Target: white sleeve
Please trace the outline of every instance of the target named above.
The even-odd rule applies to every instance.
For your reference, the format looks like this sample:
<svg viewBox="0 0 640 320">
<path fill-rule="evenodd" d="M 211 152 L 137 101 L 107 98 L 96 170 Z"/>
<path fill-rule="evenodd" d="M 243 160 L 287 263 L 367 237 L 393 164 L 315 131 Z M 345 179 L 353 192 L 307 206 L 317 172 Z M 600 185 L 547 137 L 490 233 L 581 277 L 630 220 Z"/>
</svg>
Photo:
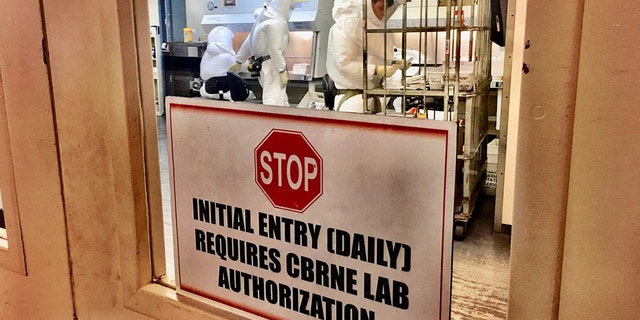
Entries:
<svg viewBox="0 0 640 320">
<path fill-rule="evenodd" d="M 357 28 L 350 24 L 336 24 L 330 30 L 327 58 L 327 68 L 329 75 L 334 81 L 339 88 L 350 89 L 361 89 L 363 86 L 363 56 L 362 45 L 354 38 L 355 32 L 362 32 L 361 28 Z M 367 67 L 368 79 L 372 80 L 375 70 L 375 65 L 369 63 Z M 354 34 L 348 35 L 345 29 Z"/>
</svg>

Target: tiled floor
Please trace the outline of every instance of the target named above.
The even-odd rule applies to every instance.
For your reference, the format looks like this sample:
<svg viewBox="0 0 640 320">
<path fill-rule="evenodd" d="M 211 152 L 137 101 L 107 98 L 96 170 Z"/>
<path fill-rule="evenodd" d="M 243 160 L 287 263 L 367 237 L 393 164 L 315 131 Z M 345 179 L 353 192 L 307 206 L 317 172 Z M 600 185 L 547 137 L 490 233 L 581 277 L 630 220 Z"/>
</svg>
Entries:
<svg viewBox="0 0 640 320">
<path fill-rule="evenodd" d="M 506 319 L 506 314 L 508 291 L 509 258 L 510 250 L 510 237 L 502 234 L 493 233 L 493 215 L 495 204 L 495 197 L 489 196 L 482 196 L 469 223 L 467 237 L 462 241 L 454 241 L 453 279 L 452 286 L 452 306 L 451 319 L 458 320 L 491 320 Z"/>
<path fill-rule="evenodd" d="M 476 207 L 476 211 L 469 222 L 467 236 L 463 241 L 454 241 L 451 319 L 456 320 L 497 320 L 506 319 L 510 245 L 510 237 L 506 235 L 493 233 L 493 211 L 495 203 L 494 197 L 482 195 Z M 172 242 L 168 174 L 165 117 L 158 117 L 158 126 L 159 146 L 165 225 L 165 244 L 167 260 L 168 278 L 174 279 L 173 240 Z"/>
</svg>

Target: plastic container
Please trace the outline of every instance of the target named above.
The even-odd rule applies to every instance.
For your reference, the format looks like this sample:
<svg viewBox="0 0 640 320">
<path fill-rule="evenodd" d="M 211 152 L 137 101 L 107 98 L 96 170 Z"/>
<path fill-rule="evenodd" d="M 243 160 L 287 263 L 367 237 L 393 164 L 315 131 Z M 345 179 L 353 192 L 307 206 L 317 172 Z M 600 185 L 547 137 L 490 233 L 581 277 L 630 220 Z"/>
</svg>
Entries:
<svg viewBox="0 0 640 320">
<path fill-rule="evenodd" d="M 183 28 L 183 38 L 184 42 L 191 42 L 193 39 L 193 32 L 192 28 Z"/>
</svg>

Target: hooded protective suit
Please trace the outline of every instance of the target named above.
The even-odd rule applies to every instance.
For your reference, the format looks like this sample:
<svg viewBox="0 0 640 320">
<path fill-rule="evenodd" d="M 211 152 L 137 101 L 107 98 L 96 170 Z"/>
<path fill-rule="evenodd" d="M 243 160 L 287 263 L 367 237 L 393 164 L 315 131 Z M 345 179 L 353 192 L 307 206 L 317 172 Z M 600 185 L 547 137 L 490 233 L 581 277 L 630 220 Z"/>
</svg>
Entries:
<svg viewBox="0 0 640 320">
<path fill-rule="evenodd" d="M 250 34 L 240 48 L 236 56 L 236 62 L 241 63 L 252 57 L 258 58 L 267 57 L 262 63 L 259 80 L 263 89 L 262 102 L 266 105 L 289 106 L 288 97 L 286 90 L 288 79 L 287 67 L 284 55 L 289 39 L 288 35 L 289 31 L 288 26 L 288 22 L 291 10 L 295 8 L 295 0 L 267 0 L 264 7 L 256 11 L 257 17 L 252 30 Z"/>
<path fill-rule="evenodd" d="M 365 112 L 361 91 L 363 87 L 363 27 L 362 0 L 335 0 L 332 13 L 335 23 L 330 29 L 328 41 L 327 66 L 328 74 L 334 82 L 337 89 L 342 90 L 360 91 L 360 94 L 354 95 L 340 103 L 345 94 L 338 94 L 335 99 L 336 109 L 340 111 L 357 112 Z M 368 33 L 367 37 L 368 49 L 368 63 L 367 70 L 368 88 L 373 88 L 380 85 L 382 78 L 374 74 L 377 66 L 390 64 L 394 56 L 393 49 L 393 44 L 389 36 L 385 47 L 383 34 Z M 404 1 L 396 0 L 392 6 L 388 7 L 386 16 L 381 20 L 377 18 L 372 9 L 372 1 L 368 0 L 367 11 L 367 25 L 369 29 L 377 29 L 384 28 L 385 22 Z M 366 110 L 374 110 L 375 103 L 373 99 L 369 99 Z M 385 61 L 385 50 L 387 59 Z"/>
<path fill-rule="evenodd" d="M 211 30 L 208 36 L 208 41 L 207 48 L 202 58 L 200 65 L 200 77 L 205 81 L 214 77 L 226 77 L 229 67 L 235 63 L 236 52 L 233 50 L 232 43 L 234 35 L 232 31 L 226 27 L 220 26 Z M 200 89 L 201 97 L 217 99 L 219 96 L 218 92 L 206 92 L 204 84 Z M 230 99 L 230 95 L 227 91 L 222 98 L 226 99 Z"/>
</svg>

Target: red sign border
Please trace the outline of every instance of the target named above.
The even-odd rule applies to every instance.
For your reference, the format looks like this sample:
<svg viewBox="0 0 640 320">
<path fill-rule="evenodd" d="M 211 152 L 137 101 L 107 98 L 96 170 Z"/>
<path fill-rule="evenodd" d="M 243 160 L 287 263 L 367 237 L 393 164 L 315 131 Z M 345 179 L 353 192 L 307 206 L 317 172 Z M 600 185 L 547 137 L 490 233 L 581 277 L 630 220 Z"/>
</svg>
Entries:
<svg viewBox="0 0 640 320">
<path fill-rule="evenodd" d="M 364 122 L 346 119 L 325 118 L 310 116 L 302 116 L 293 114 L 273 113 L 265 113 L 264 111 L 241 109 L 234 109 L 222 106 L 202 105 L 197 105 L 175 102 L 167 101 L 168 110 L 167 125 L 168 134 L 172 129 L 172 125 L 170 120 L 172 112 L 177 109 L 193 110 L 203 112 L 216 112 L 234 114 L 243 116 L 256 117 L 273 118 L 283 120 L 314 122 L 355 126 L 365 128 L 383 130 L 389 130 L 392 128 L 395 130 L 425 134 L 427 133 L 439 135 L 444 135 L 445 143 L 445 154 L 449 153 L 449 142 L 451 138 L 448 129 L 425 128 L 392 124 Z M 177 268 L 176 279 L 176 288 L 197 296 L 219 303 L 271 320 L 284 320 L 282 318 L 253 309 L 244 307 L 224 298 L 215 296 L 183 284 L 180 280 L 179 268 Z M 447 169 L 446 162 L 443 169 L 444 175 L 444 186 L 442 220 L 440 248 L 440 287 L 439 320 L 442 320 L 443 308 L 442 304 L 443 300 L 442 293 L 444 285 L 443 279 L 444 267 L 445 244 L 447 240 L 445 236 L 446 211 L 447 177 L 450 173 Z M 449 286 L 449 316 L 451 311 L 451 286 Z M 176 259 L 175 260 L 176 266 L 179 262 L 179 251 L 175 251 Z M 167 135 L 167 143 L 173 144 L 172 136 Z M 453 261 L 451 261 L 451 266 L 450 274 L 453 278 Z M 176 221 L 175 229 L 177 233 L 178 228 Z M 451 254 L 451 260 L 453 260 L 453 251 Z M 168 157 L 174 157 L 170 153 Z M 453 250 L 453 243 L 450 248 Z M 174 234 L 174 239 L 178 238 Z M 172 199 L 175 203 L 176 199 Z"/>
</svg>

